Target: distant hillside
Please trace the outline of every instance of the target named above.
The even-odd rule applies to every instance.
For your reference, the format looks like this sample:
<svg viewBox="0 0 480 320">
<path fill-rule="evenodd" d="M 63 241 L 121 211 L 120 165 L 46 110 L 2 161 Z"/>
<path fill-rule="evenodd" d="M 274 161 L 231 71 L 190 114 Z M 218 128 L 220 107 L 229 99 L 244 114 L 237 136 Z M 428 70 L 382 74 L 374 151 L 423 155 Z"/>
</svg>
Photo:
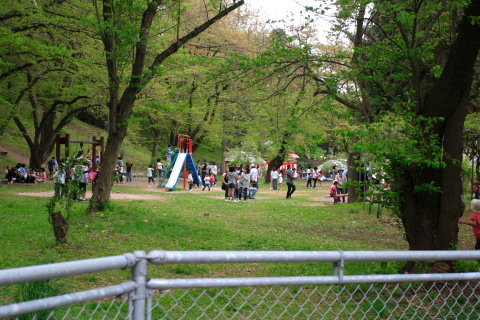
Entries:
<svg viewBox="0 0 480 320">
<path fill-rule="evenodd" d="M 0 167 L 2 170 L 8 166 L 16 165 L 18 163 L 24 163 L 28 165 L 29 161 L 29 149 L 25 140 L 13 124 L 6 131 L 0 138 Z M 127 139 L 122 143 L 121 153 L 125 161 L 132 161 L 134 164 L 134 172 L 144 172 L 151 161 L 150 157 L 151 151 L 142 146 L 136 145 Z M 103 136 L 106 140 L 107 135 L 105 131 L 96 127 L 89 125 L 78 120 L 75 120 L 62 131 L 62 135 L 69 133 L 72 140 L 81 140 L 90 141 L 94 135 L 97 139 Z M 79 144 L 72 144 L 70 154 L 75 154 L 80 148 Z M 88 145 L 84 145 L 83 149 L 85 153 L 92 147 Z M 64 146 L 62 146 L 62 155 L 64 152 Z M 56 153 L 54 150 L 52 156 Z"/>
</svg>

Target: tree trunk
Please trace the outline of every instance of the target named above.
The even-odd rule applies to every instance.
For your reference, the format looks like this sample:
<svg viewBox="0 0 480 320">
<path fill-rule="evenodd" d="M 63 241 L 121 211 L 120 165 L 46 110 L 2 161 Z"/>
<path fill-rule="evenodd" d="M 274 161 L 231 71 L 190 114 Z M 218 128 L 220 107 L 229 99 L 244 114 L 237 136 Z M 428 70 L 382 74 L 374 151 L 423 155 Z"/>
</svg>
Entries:
<svg viewBox="0 0 480 320">
<path fill-rule="evenodd" d="M 63 216 L 60 211 L 56 211 L 56 212 L 51 213 L 49 217 L 49 223 L 52 224 L 54 230 L 54 234 L 57 242 L 60 243 L 66 243 L 67 241 L 67 233 L 69 226 L 68 222 L 67 221 Z"/>
<path fill-rule="evenodd" d="M 413 166 L 402 174 L 400 184 L 400 196 L 403 200 L 400 211 L 408 242 L 411 250 L 448 250 L 455 249 L 458 241 L 458 220 L 463 215 L 464 206 L 461 196 L 462 191 L 461 172 L 463 141 L 463 126 L 467 110 L 475 63 L 480 47 L 480 26 L 478 22 L 472 24 L 470 18 L 480 16 L 480 0 L 473 0 L 466 10 L 457 35 L 443 72 L 439 80 L 426 96 L 423 104 L 420 109 L 419 115 L 426 117 L 439 117 L 444 118 L 428 134 L 437 135 L 442 152 L 443 160 L 445 164 L 445 168 L 432 168 L 426 165 L 420 166 Z M 436 187 L 440 188 L 441 192 L 415 191 L 423 184 L 432 183 Z M 404 271 L 411 271 L 412 264 L 405 266 Z"/>
<path fill-rule="evenodd" d="M 36 170 L 40 169 L 43 165 L 48 157 L 44 158 L 46 159 L 41 159 L 38 154 L 39 149 L 31 149 L 30 152 L 30 158 L 29 163 L 30 167 Z"/>
<path fill-rule="evenodd" d="M 160 140 L 161 136 L 161 130 L 153 128 L 152 130 L 154 134 L 153 144 L 152 153 L 152 158 L 155 158 L 157 155 L 159 151 Z"/>
<path fill-rule="evenodd" d="M 121 145 L 126 135 L 127 127 L 123 126 L 115 132 L 109 130 L 108 138 L 103 158 L 101 163 L 101 167 L 88 209 L 86 213 L 90 213 L 104 210 L 110 199 L 110 195 L 113 183 L 114 173 L 117 160 Z"/>
<path fill-rule="evenodd" d="M 359 165 L 360 153 L 358 152 L 352 152 L 348 154 L 347 166 L 348 165 L 347 179 L 348 183 L 348 203 L 354 203 L 358 202 L 359 194 L 358 184 L 360 179 L 358 177 L 360 172 L 356 169 Z"/>
<path fill-rule="evenodd" d="M 278 169 L 279 168 L 283 165 L 285 157 L 284 153 L 283 155 L 278 155 L 270 161 L 269 165 L 268 165 L 266 174 L 265 179 L 265 183 L 270 183 L 270 173 L 274 168 Z"/>
<path fill-rule="evenodd" d="M 244 4 L 244 0 L 236 1 L 232 5 L 221 8 L 217 13 L 195 28 L 169 45 L 161 52 L 155 55 L 147 73 L 145 67 L 147 57 L 153 53 L 148 51 L 149 41 L 154 41 L 149 34 L 159 7 L 163 2 L 159 0 L 151 1 L 143 12 L 137 41 L 132 52 L 131 73 L 127 78 L 131 79 L 121 95 L 120 92 L 122 76 L 119 67 L 118 52 L 125 49 L 119 41 L 117 32 L 121 27 L 115 23 L 121 20 L 121 10 L 116 10 L 116 5 L 123 5 L 110 0 L 101 1 L 102 11 L 96 18 L 103 19 L 106 28 L 100 32 L 106 55 L 106 62 L 109 80 L 109 99 L 108 103 L 109 113 L 109 132 L 105 152 L 97 182 L 87 212 L 94 212 L 103 210 L 108 203 L 112 186 L 114 169 L 121 145 L 127 133 L 128 122 L 138 95 L 157 73 L 157 68 L 169 57 L 174 54 L 186 43 L 199 35 L 220 19 Z M 171 132 L 169 141 L 173 146 L 176 136 Z"/>
<path fill-rule="evenodd" d="M 226 171 L 225 158 L 226 160 L 225 155 L 227 151 L 227 145 L 228 139 L 224 138 L 222 141 L 222 147 L 221 160 L 221 164 L 220 168 L 221 172 L 219 172 L 223 175 Z"/>
<path fill-rule="evenodd" d="M 265 181 L 266 183 L 270 183 L 270 173 L 273 168 L 279 168 L 282 166 L 287 154 L 287 146 L 291 136 L 291 132 L 287 131 L 283 133 L 281 144 L 276 157 L 273 159 L 271 161 L 267 168 L 267 172 L 265 177 Z"/>
<path fill-rule="evenodd" d="M 40 169 L 45 163 L 54 150 L 55 135 L 51 135 L 47 138 L 45 134 L 39 143 L 34 143 L 29 145 L 30 151 L 30 167 L 36 169 Z"/>
</svg>

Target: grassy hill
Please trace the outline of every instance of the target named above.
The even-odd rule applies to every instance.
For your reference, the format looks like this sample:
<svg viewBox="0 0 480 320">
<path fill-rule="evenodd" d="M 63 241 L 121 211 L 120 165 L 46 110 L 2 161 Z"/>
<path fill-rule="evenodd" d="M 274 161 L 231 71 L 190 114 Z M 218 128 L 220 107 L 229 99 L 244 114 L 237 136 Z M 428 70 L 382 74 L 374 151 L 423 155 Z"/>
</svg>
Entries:
<svg viewBox="0 0 480 320">
<path fill-rule="evenodd" d="M 7 129 L 0 139 L 0 167 L 2 171 L 8 166 L 14 166 L 18 163 L 25 163 L 28 167 L 29 162 L 30 152 L 27 143 L 13 122 Z M 146 173 L 146 169 L 150 163 L 154 164 L 157 157 L 151 158 L 151 149 L 146 146 L 135 143 L 127 137 L 123 143 L 121 148 L 120 153 L 125 161 L 132 161 L 134 165 L 133 169 L 134 173 Z M 67 132 L 72 140 L 81 140 L 90 141 L 94 135 L 98 140 L 102 136 L 107 138 L 107 132 L 100 128 L 89 125 L 79 120 L 75 119 L 61 131 L 63 137 Z M 209 161 L 216 160 L 219 164 L 221 155 L 221 147 L 217 145 L 213 142 L 203 144 L 194 155 L 195 160 L 207 159 Z M 161 145 L 158 157 L 166 163 L 165 152 L 168 145 Z M 72 144 L 70 154 L 75 154 L 80 148 L 79 144 Z M 86 152 L 92 147 L 84 144 L 83 150 Z M 138 141 L 139 132 L 133 132 L 138 137 L 133 141 Z M 64 153 L 64 146 L 62 146 L 62 156 Z M 55 156 L 55 149 L 51 154 Z"/>
<path fill-rule="evenodd" d="M 28 165 L 30 153 L 28 145 L 16 127 L 12 124 L 1 137 L 0 142 L 0 168 L 6 168 L 6 166 L 13 166 L 19 163 L 24 163 Z M 147 167 L 151 160 L 151 151 L 143 146 L 136 145 L 127 138 L 122 145 L 121 150 L 121 154 L 126 161 L 131 161 L 135 163 L 135 171 L 145 171 L 142 169 Z M 102 136 L 106 138 L 108 133 L 105 130 L 89 125 L 78 120 L 74 120 L 62 130 L 62 136 L 69 133 L 72 140 L 83 140 L 90 141 L 94 135 L 97 139 Z M 75 154 L 80 148 L 80 144 L 72 144 L 70 153 Z M 83 149 L 86 153 L 92 146 L 84 145 Z M 64 146 L 62 146 L 62 155 L 64 152 Z M 51 155 L 55 156 L 55 149 Z"/>
</svg>

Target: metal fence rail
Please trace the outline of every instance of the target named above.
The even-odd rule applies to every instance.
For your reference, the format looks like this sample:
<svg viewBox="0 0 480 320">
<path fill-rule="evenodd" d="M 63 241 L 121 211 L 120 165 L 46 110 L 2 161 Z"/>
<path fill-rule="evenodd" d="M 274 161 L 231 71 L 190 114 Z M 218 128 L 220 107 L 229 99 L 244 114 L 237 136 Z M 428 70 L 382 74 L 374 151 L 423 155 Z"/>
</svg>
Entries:
<svg viewBox="0 0 480 320">
<path fill-rule="evenodd" d="M 132 279 L 121 284 L 14 304 L 0 306 L 0 319 L 28 314 L 25 319 L 237 319 L 392 319 L 413 318 L 417 319 L 446 318 L 465 319 L 480 318 L 480 301 L 479 272 L 459 273 L 345 275 L 344 270 L 347 262 L 432 261 L 480 260 L 480 251 L 241 251 L 156 251 L 147 253 L 141 251 L 117 256 L 12 269 L 0 270 L 0 286 L 120 269 L 132 269 Z M 281 277 L 186 279 L 147 279 L 148 263 L 155 265 L 178 264 L 259 263 L 290 263 L 294 262 L 325 262 L 333 264 L 332 275 Z"/>
</svg>

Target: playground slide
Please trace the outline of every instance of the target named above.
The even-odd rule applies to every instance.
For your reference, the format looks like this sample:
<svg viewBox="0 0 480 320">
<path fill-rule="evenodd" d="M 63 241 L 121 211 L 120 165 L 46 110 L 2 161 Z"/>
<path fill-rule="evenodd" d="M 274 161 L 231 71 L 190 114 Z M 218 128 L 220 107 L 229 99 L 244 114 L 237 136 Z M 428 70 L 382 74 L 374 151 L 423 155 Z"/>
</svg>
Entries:
<svg viewBox="0 0 480 320">
<path fill-rule="evenodd" d="M 165 184 L 165 188 L 170 189 L 171 189 L 175 188 L 181 171 L 182 171 L 186 157 L 187 153 L 179 153 L 177 157 L 173 168 L 168 181 L 166 185 Z"/>
</svg>

